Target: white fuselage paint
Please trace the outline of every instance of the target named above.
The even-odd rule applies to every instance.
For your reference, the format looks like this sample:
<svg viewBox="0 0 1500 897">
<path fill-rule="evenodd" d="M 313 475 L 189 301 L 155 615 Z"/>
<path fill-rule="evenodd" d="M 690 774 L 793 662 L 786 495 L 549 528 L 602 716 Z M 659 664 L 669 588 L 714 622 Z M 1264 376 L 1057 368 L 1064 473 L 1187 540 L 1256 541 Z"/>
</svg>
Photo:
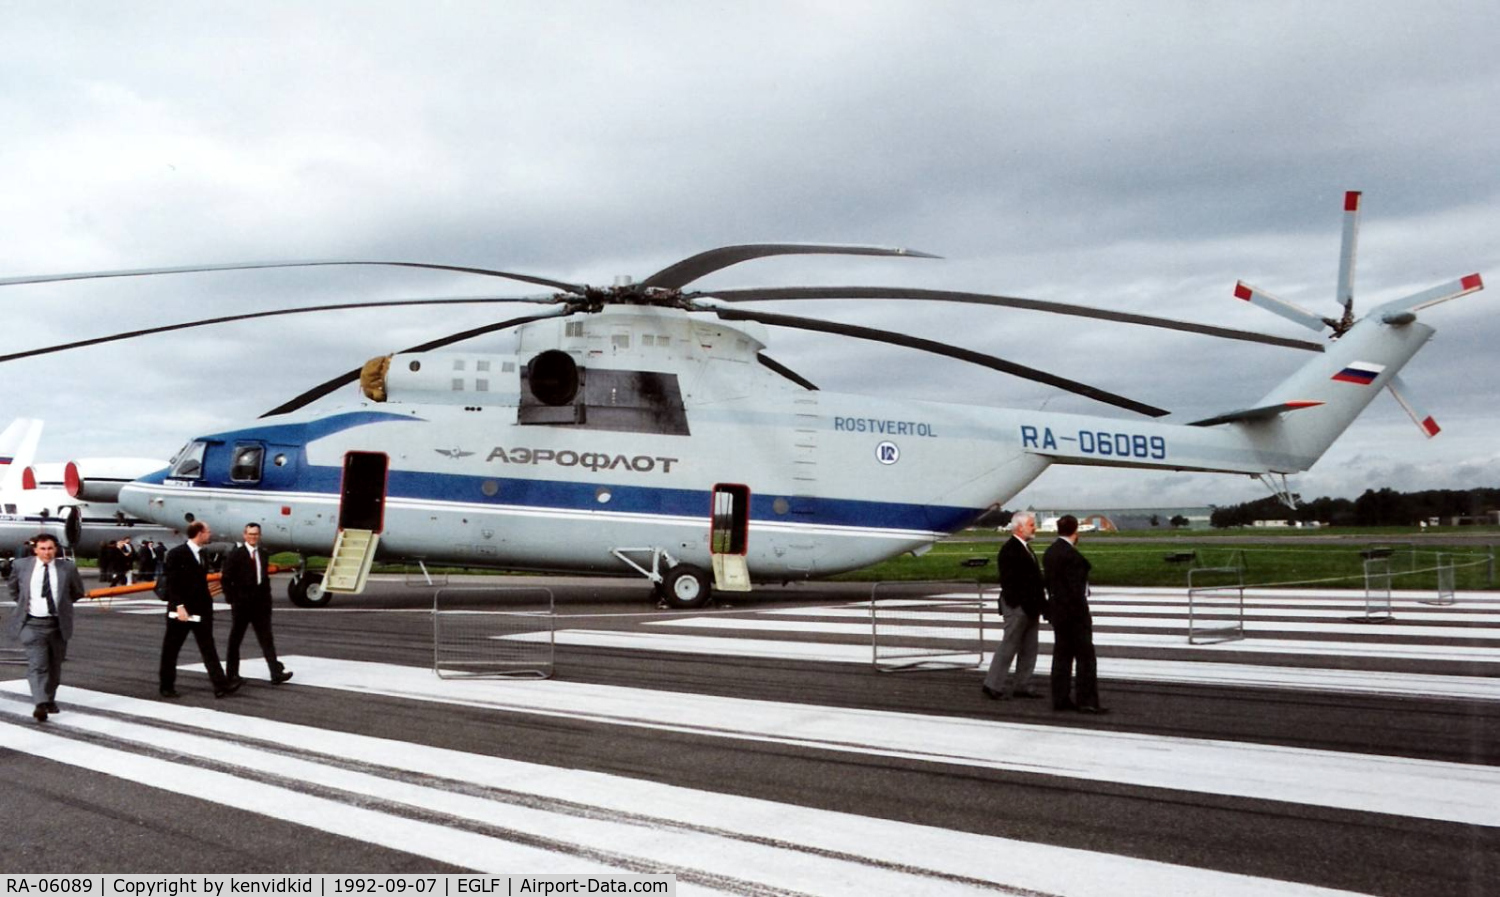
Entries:
<svg viewBox="0 0 1500 897">
<path fill-rule="evenodd" d="M 387 401 L 278 416 L 244 429 L 200 438 L 211 454 L 201 470 L 149 476 L 121 490 L 121 503 L 134 513 L 173 526 L 191 515 L 226 533 L 258 521 L 268 548 L 327 554 L 339 528 L 341 475 L 348 452 L 384 454 L 390 471 L 380 528 L 382 557 L 551 571 L 629 572 L 612 549 L 651 547 L 703 568 L 710 566 L 710 495 L 720 484 L 748 488 L 752 506 L 744 557 L 752 580 L 801 579 L 847 571 L 926 546 L 1014 496 L 1053 463 L 1258 474 L 1306 470 L 1379 390 L 1380 382 L 1358 387 L 1328 379 L 1351 358 L 1377 359 L 1393 374 L 1431 337 L 1431 328 L 1364 322 L 1278 387 L 1317 401 L 1291 418 L 1209 427 L 839 394 L 804 389 L 758 363 L 760 330 L 666 308 L 610 306 L 596 315 L 531 323 L 518 331 L 521 349 L 513 357 L 444 352 L 393 356 Z M 523 420 L 526 360 L 545 350 L 566 353 L 587 373 L 668 377 L 682 396 L 675 430 L 644 415 L 636 426 L 589 425 L 586 418 Z M 266 461 L 253 478 L 233 478 L 227 456 L 239 445 L 262 445 Z M 591 405 L 604 419 L 641 398 L 627 395 L 615 409 L 611 393 Z"/>
</svg>

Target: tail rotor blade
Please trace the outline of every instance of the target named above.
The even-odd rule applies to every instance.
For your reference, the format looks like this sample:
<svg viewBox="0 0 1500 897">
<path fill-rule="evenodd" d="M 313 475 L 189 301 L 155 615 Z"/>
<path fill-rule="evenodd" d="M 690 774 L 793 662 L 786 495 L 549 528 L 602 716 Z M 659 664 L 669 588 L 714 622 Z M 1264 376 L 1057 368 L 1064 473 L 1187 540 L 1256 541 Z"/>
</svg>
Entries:
<svg viewBox="0 0 1500 897">
<path fill-rule="evenodd" d="M 1408 386 L 1398 375 L 1394 375 L 1389 378 L 1386 385 L 1396 400 L 1412 419 L 1427 438 L 1434 438 L 1441 430 L 1434 418 L 1419 407 L 1415 402 Z"/>
<path fill-rule="evenodd" d="M 1276 297 L 1244 282 L 1238 281 L 1234 291 L 1235 297 L 1312 330 L 1320 333 L 1329 324 L 1326 320 L 1299 306 Z"/>
<path fill-rule="evenodd" d="M 1481 275 L 1476 273 L 1459 279 L 1383 304 L 1371 313 L 1380 315 L 1390 323 L 1395 323 L 1392 317 L 1407 312 L 1413 312 L 1475 292 L 1482 290 L 1484 286 Z"/>
<path fill-rule="evenodd" d="M 1361 191 L 1347 191 L 1345 197 L 1343 226 L 1336 300 L 1346 309 L 1352 309 L 1354 284 L 1354 273 L 1359 224 L 1360 205 L 1362 195 Z"/>
</svg>

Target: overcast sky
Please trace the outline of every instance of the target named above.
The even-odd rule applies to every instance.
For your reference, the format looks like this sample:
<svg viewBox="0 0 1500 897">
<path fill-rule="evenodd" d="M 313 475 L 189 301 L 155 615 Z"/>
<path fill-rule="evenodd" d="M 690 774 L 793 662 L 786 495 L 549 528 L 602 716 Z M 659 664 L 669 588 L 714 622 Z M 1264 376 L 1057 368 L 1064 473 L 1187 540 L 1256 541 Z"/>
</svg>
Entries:
<svg viewBox="0 0 1500 897">
<path fill-rule="evenodd" d="M 1356 496 L 1368 487 L 1451 488 L 1500 485 L 1500 416 L 1491 400 L 1500 303 L 1500 145 L 1498 4 L 908 3 L 382 3 L 0 3 L 0 276 L 267 259 L 378 258 L 475 265 L 592 283 L 647 274 L 708 247 L 760 240 L 902 245 L 943 255 L 944 261 L 806 257 L 750 263 L 711 276 L 703 287 L 851 283 L 964 289 L 1087 304 L 1302 337 L 1310 333 L 1232 298 L 1237 278 L 1332 315 L 1344 190 L 1365 191 L 1356 293 L 1359 309 L 1478 271 L 1497 286 L 1422 314 L 1438 336 L 1403 375 L 1445 430 L 1428 442 L 1387 394 L 1311 470 L 1293 481 L 1302 494 Z M 242 422 L 369 357 L 519 312 L 503 306 L 282 318 L 164 336 L 0 365 L 0 417 L 44 416 L 43 458 L 170 454 L 189 437 Z M 1103 323 L 960 305 L 820 302 L 761 306 L 939 339 L 1068 375 L 1194 417 L 1248 405 L 1307 358 L 1306 353 Z M 4 352 L 196 317 L 329 302 L 497 293 L 495 280 L 359 269 L 212 274 L 0 288 Z M 1127 416 L 1121 412 L 1004 375 L 899 349 L 777 328 L 768 353 L 828 390 Z M 1226 504 L 1267 494 L 1247 477 L 1097 471 L 1055 467 L 1008 505 L 1068 508 Z"/>
</svg>

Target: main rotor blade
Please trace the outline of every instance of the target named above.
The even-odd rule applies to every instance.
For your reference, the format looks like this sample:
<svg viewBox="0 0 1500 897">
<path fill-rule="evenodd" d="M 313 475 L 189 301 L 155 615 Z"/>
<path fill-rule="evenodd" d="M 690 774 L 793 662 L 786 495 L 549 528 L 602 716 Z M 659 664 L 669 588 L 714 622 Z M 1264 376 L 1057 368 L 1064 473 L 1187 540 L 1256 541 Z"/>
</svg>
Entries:
<svg viewBox="0 0 1500 897">
<path fill-rule="evenodd" d="M 326 311 L 432 305 L 481 304 L 516 302 L 539 303 L 553 303 L 557 301 L 554 297 L 462 297 L 334 304 L 283 309 L 231 315 L 129 331 L 7 354 L 0 356 L 0 363 L 161 333 L 245 320 Z"/>
<path fill-rule="evenodd" d="M 470 338 L 543 319 L 571 313 L 564 307 L 545 313 L 511 319 L 503 322 L 486 325 L 446 336 L 401 351 L 418 352 L 431 350 Z M 261 415 L 261 419 L 295 411 L 331 393 L 340 387 L 359 380 L 361 368 L 356 368 L 314 387 Z"/>
<path fill-rule="evenodd" d="M 929 258 L 941 258 L 932 254 L 908 249 L 836 244 L 742 244 L 711 249 L 688 258 L 655 273 L 639 285 L 644 288 L 680 289 L 690 283 L 712 272 L 752 259 L 782 255 L 827 254 Z"/>
<path fill-rule="evenodd" d="M 751 320 L 766 324 L 848 336 L 912 348 L 969 362 L 1029 380 L 1049 385 L 1108 404 L 1153 417 L 1161 417 L 1171 412 L 1079 382 L 988 355 L 930 340 L 877 329 L 785 315 L 704 306 L 703 310 L 714 311 L 724 320 Z"/>
<path fill-rule="evenodd" d="M 754 288 L 689 294 L 688 299 L 710 298 L 730 302 L 818 299 L 909 299 L 921 301 L 947 301 L 1009 307 L 1156 327 L 1318 352 L 1325 351 L 1322 343 L 1163 318 L 1062 303 L 1008 296 L 943 290 L 882 287 L 831 286 L 826 287 Z"/>
<path fill-rule="evenodd" d="M 314 260 L 310 261 L 275 261 L 119 270 L 0 278 L 0 286 L 94 279 L 237 270 L 335 266 L 357 266 L 362 265 L 402 267 L 468 273 L 502 278 L 544 286 L 568 292 L 582 293 L 585 288 L 579 285 L 534 276 L 473 267 L 397 261 L 338 260 Z"/>
</svg>

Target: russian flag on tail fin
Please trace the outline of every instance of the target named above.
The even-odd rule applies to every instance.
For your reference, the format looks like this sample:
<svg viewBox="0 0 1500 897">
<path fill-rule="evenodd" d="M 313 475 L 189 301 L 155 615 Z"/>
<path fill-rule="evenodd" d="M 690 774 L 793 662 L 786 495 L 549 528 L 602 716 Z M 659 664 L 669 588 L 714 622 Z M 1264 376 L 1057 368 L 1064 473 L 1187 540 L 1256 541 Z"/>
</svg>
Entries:
<svg viewBox="0 0 1500 897">
<path fill-rule="evenodd" d="M 1331 380 L 1369 386 L 1385 369 L 1385 365 L 1361 361 L 1355 361 L 1347 365 L 1332 376 Z"/>
</svg>

